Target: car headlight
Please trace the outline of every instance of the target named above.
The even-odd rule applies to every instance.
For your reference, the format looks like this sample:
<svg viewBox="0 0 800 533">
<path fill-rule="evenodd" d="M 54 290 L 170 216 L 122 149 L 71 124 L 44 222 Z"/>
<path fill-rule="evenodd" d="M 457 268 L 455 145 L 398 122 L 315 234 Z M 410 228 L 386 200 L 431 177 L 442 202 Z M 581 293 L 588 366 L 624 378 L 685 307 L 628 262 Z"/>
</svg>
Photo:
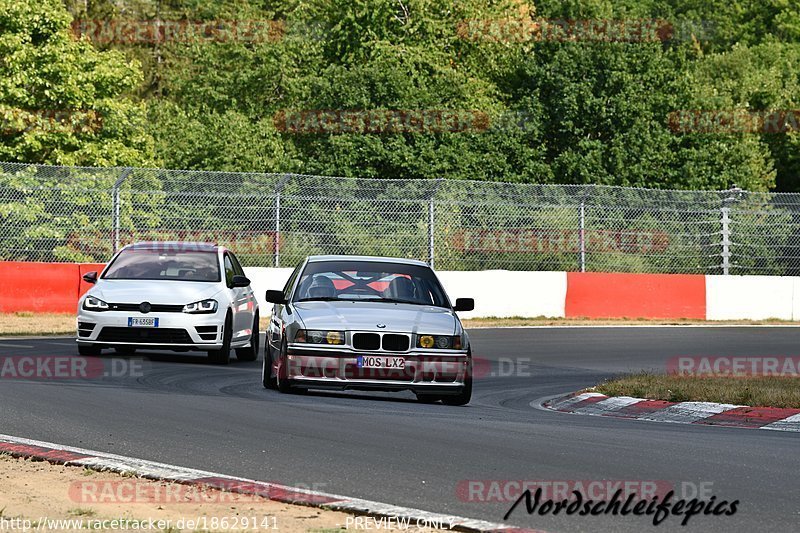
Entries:
<svg viewBox="0 0 800 533">
<path fill-rule="evenodd" d="M 340 345 L 344 344 L 345 335 L 345 331 L 309 330 L 304 330 L 302 329 L 297 331 L 293 342 L 302 343 L 321 344 Z"/>
<path fill-rule="evenodd" d="M 183 311 L 185 313 L 195 314 L 208 313 L 212 313 L 216 312 L 218 308 L 218 304 L 216 300 L 212 299 L 205 300 L 191 303 L 184 306 Z"/>
<path fill-rule="evenodd" d="M 104 311 L 109 309 L 109 305 L 104 301 L 92 296 L 87 296 L 83 303 L 83 309 L 91 311 Z"/>
<path fill-rule="evenodd" d="M 428 335 L 419 335 L 417 338 L 417 347 L 427 349 L 453 349 L 458 350 L 462 349 L 462 341 L 460 336 L 450 336 Z"/>
</svg>

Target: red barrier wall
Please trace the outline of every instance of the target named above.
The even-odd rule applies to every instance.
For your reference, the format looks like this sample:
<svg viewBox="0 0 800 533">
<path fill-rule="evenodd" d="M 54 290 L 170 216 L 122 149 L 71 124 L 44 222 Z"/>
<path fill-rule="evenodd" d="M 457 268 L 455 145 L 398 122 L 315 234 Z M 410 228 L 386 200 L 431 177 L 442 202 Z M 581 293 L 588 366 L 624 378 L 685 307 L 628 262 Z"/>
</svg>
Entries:
<svg viewBox="0 0 800 533">
<path fill-rule="evenodd" d="M 93 285 L 83 281 L 82 276 L 87 273 L 92 271 L 96 271 L 99 275 L 105 267 L 105 264 L 90 264 L 79 264 L 79 274 L 78 283 L 79 281 L 78 296 L 80 297 Z M 73 306 L 77 305 L 76 301 Z"/>
<path fill-rule="evenodd" d="M 705 275 L 645 274 L 572 273 L 568 273 L 565 309 L 566 317 L 613 318 L 683 318 L 706 319 Z"/>
<path fill-rule="evenodd" d="M 75 313 L 78 299 L 90 286 L 81 279 L 82 274 L 89 271 L 102 269 L 104 265 L 60 263 L 13 262 L 0 261 L 0 276 L 3 286 L 0 296 L 0 313 L 26 312 L 57 313 Z"/>
</svg>

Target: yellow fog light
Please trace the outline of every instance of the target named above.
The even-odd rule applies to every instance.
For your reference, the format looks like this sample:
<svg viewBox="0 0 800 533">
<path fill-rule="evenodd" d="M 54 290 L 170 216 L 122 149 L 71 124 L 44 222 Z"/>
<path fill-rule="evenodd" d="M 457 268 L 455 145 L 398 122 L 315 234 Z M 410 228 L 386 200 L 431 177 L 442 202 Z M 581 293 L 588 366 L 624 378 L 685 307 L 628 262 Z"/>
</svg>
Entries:
<svg viewBox="0 0 800 533">
<path fill-rule="evenodd" d="M 419 340 L 420 346 L 424 348 L 430 348 L 434 346 L 434 337 L 432 336 L 424 335 L 426 336 L 421 336 Z"/>
<path fill-rule="evenodd" d="M 343 344 L 343 340 L 340 332 L 336 331 L 329 331 L 326 337 L 328 344 L 338 345 Z"/>
</svg>

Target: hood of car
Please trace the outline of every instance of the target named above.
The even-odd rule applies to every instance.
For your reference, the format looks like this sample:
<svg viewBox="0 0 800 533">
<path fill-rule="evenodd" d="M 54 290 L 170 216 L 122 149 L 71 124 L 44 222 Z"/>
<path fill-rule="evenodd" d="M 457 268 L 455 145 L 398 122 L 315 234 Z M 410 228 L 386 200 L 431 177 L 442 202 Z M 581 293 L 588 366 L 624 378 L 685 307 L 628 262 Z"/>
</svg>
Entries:
<svg viewBox="0 0 800 533">
<path fill-rule="evenodd" d="M 88 293 L 108 303 L 140 303 L 145 301 L 155 304 L 186 304 L 210 298 L 217 294 L 221 289 L 219 283 L 179 281 L 145 280 L 100 280 Z"/>
<path fill-rule="evenodd" d="M 442 335 L 453 335 L 456 330 L 456 318 L 451 310 L 439 307 L 418 305 L 359 301 L 316 301 L 295 303 L 294 307 L 306 329 L 330 329 L 356 331 L 397 332 Z"/>
</svg>

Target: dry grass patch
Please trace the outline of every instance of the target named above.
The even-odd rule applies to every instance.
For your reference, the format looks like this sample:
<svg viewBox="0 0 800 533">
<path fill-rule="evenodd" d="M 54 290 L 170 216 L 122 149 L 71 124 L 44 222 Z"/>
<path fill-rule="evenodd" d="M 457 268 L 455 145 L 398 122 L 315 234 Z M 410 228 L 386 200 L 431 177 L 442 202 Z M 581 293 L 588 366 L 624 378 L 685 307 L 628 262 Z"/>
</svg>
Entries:
<svg viewBox="0 0 800 533">
<path fill-rule="evenodd" d="M 777 376 L 759 377 L 748 376 L 736 377 L 705 377 L 641 373 L 625 376 L 604 382 L 590 390 L 611 396 L 626 396 L 675 402 L 692 401 L 703 401 L 759 407 L 800 408 L 800 377 L 781 377 Z"/>
<path fill-rule="evenodd" d="M 189 520 L 205 524 L 213 531 L 278 531 L 282 533 L 307 533 L 311 531 L 341 531 L 355 516 L 348 513 L 271 501 L 256 495 L 239 494 L 120 475 L 109 472 L 93 472 L 88 477 L 84 468 L 58 465 L 0 455 L 0 478 L 3 487 L 0 491 L 0 516 L 8 520 L 31 521 L 31 530 L 35 529 L 40 516 L 52 521 L 61 520 L 61 525 L 42 523 L 41 531 L 122 531 L 112 525 L 97 527 L 102 521 L 125 520 L 135 523 L 140 521 L 144 526 L 128 525 L 128 531 L 148 529 L 149 520 L 164 521 L 165 528 L 158 531 L 180 531 L 179 526 Z M 415 533 L 433 533 L 438 530 L 411 526 L 408 531 Z M 183 531 L 198 531 L 204 528 L 183 526 Z M 404 528 L 388 527 L 387 531 L 398 531 Z M 245 524 L 245 520 L 250 524 L 236 528 L 235 523 Z M 213 527 L 215 519 L 221 527 Z"/>
<path fill-rule="evenodd" d="M 62 314 L 48 313 L 16 312 L 18 313 L 0 313 L 0 336 L 51 335 L 74 335 L 76 331 L 76 314 L 68 313 Z"/>
</svg>

